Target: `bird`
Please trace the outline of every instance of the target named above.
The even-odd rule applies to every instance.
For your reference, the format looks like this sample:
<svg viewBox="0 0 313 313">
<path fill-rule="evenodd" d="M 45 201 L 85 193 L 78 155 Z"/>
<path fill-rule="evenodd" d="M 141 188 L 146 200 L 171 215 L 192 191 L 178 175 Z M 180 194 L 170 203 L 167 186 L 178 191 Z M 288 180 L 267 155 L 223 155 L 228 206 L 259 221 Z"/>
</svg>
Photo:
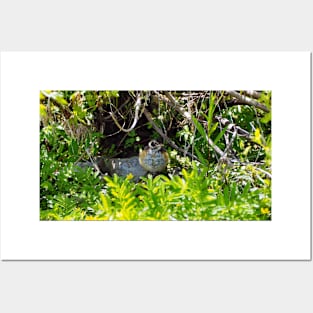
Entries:
<svg viewBox="0 0 313 313">
<path fill-rule="evenodd" d="M 161 144 L 155 140 L 151 140 L 145 148 L 139 152 L 139 162 L 142 167 L 147 171 L 151 173 L 156 173 L 163 172 L 165 169 L 169 161 L 169 157 L 167 152 L 163 146 L 163 144 Z"/>
</svg>

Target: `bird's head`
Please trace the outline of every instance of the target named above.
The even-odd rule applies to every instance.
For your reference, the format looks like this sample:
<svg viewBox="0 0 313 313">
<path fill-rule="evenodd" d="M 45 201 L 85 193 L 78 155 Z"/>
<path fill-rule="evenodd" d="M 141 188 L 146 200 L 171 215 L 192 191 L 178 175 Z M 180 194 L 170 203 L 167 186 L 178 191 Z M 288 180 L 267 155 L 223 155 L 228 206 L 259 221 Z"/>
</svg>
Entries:
<svg viewBox="0 0 313 313">
<path fill-rule="evenodd" d="M 151 150 L 156 151 L 158 151 L 162 149 L 163 145 L 164 144 L 161 144 L 155 140 L 151 140 L 148 144 L 148 146 Z"/>
</svg>

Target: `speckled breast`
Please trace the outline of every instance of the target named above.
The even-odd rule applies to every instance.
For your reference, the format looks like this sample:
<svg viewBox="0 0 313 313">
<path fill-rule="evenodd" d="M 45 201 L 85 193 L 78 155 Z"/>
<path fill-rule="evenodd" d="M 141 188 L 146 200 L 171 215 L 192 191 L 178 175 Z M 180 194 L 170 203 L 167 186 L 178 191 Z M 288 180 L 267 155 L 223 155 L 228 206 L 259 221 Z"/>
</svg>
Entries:
<svg viewBox="0 0 313 313">
<path fill-rule="evenodd" d="M 165 169 L 168 163 L 168 157 L 167 152 L 162 149 L 163 150 L 154 151 L 156 150 L 147 149 L 149 150 L 145 150 L 140 153 L 139 160 L 141 166 L 146 170 L 152 173 L 161 172 Z"/>
</svg>

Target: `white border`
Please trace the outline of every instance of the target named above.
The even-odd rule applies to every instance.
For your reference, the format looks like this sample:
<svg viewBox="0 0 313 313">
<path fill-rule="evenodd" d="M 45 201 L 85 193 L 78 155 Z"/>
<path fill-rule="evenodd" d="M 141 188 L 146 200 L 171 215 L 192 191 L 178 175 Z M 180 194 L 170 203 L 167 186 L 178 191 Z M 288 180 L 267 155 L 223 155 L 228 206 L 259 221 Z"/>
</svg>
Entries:
<svg viewBox="0 0 313 313">
<path fill-rule="evenodd" d="M 1 54 L 1 259 L 155 259 L 211 259 L 294 260 L 310 258 L 310 149 L 309 145 L 310 123 L 310 53 L 306 52 L 164 52 L 22 52 L 6 52 Z M 273 220 L 269 222 L 39 222 L 39 181 L 38 106 L 40 89 L 62 90 L 115 89 L 119 90 L 176 89 L 207 90 L 248 89 L 273 90 Z"/>
</svg>

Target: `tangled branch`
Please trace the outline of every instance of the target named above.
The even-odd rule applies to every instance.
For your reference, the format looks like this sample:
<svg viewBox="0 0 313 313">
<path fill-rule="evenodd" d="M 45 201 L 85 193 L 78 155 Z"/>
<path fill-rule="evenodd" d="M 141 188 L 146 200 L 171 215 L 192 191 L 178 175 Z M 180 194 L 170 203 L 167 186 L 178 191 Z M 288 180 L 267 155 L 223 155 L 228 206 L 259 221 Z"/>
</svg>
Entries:
<svg viewBox="0 0 313 313">
<path fill-rule="evenodd" d="M 270 111 L 266 106 L 262 104 L 257 101 L 246 96 L 240 94 L 235 91 L 230 90 L 226 92 L 242 102 L 243 104 L 247 104 L 248 105 L 253 106 L 262 110 L 267 113 L 271 112 Z"/>
<path fill-rule="evenodd" d="M 152 126 L 167 143 L 173 148 L 189 156 L 194 159 L 199 160 L 196 156 L 187 151 L 186 151 L 178 146 L 166 135 L 163 132 L 156 124 L 153 120 L 151 113 L 146 109 L 144 109 L 144 113 L 148 121 L 150 122 Z"/>
<path fill-rule="evenodd" d="M 130 128 L 126 129 L 121 126 L 117 120 L 114 113 L 113 112 L 109 112 L 109 113 L 113 120 L 116 125 L 120 130 L 121 131 L 128 133 L 132 131 L 136 126 L 136 125 L 139 120 L 141 115 L 140 113 L 141 107 L 142 109 L 141 98 L 139 94 L 137 97 L 137 99 L 135 105 L 135 115 L 134 120 Z"/>
</svg>

